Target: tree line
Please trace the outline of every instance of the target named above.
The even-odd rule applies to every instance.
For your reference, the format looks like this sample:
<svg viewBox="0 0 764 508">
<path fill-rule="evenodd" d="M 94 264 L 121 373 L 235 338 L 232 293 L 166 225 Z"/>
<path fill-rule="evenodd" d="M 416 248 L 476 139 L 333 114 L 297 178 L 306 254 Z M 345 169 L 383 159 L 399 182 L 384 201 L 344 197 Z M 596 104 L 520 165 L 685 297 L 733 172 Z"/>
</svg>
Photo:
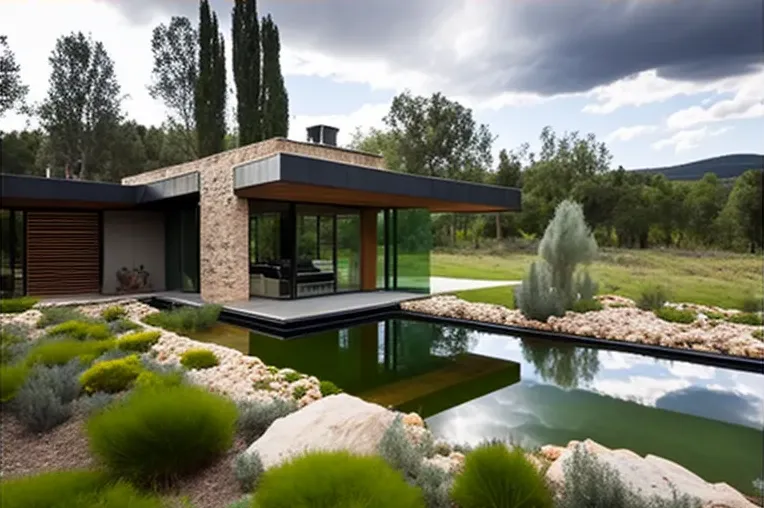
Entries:
<svg viewBox="0 0 764 508">
<path fill-rule="evenodd" d="M 383 154 L 390 169 L 409 173 L 487 183 L 522 189 L 522 212 L 487 215 L 447 214 L 434 216 L 432 223 L 434 244 L 441 247 L 468 245 L 479 248 L 487 239 L 523 238 L 533 240 L 542 236 L 558 205 L 568 199 L 579 203 L 599 245 L 632 248 L 665 247 L 688 248 L 714 248 L 755 252 L 762 250 L 762 169 L 754 168 L 733 180 L 721 180 L 709 172 L 699 181 L 670 181 L 663 175 L 614 168 L 608 147 L 593 134 L 583 135 L 577 132 L 556 133 L 550 126 L 540 132 L 540 150 L 532 152 L 527 143 L 510 150 L 502 149 L 494 166 L 492 150 L 495 139 L 487 126 L 476 122 L 470 109 L 437 93 L 429 97 L 414 96 L 406 91 L 394 98 L 384 121 L 385 129 L 357 130 L 350 144 L 351 148 Z"/>
<path fill-rule="evenodd" d="M 236 102 L 233 125 L 228 126 L 225 39 L 220 31 L 217 14 L 210 9 L 208 0 L 199 2 L 199 19 L 196 27 L 187 17 L 175 17 L 153 28 L 151 44 L 153 59 L 151 82 L 147 84 L 150 95 L 165 106 L 167 117 L 161 126 L 145 126 L 127 119 L 123 107 L 124 96 L 116 75 L 113 61 L 102 43 L 78 31 L 59 38 L 49 58 L 50 70 L 48 92 L 40 104 L 26 105 L 27 86 L 22 83 L 19 66 L 5 36 L 0 36 L 0 116 L 15 109 L 40 121 L 37 129 L 2 133 L 2 172 L 43 176 L 49 168 L 52 176 L 111 181 L 154 168 L 180 163 L 277 136 L 286 136 L 288 131 L 288 98 L 280 65 L 280 37 L 278 28 L 269 14 L 259 19 L 256 0 L 235 0 L 232 12 L 232 64 Z"/>
</svg>

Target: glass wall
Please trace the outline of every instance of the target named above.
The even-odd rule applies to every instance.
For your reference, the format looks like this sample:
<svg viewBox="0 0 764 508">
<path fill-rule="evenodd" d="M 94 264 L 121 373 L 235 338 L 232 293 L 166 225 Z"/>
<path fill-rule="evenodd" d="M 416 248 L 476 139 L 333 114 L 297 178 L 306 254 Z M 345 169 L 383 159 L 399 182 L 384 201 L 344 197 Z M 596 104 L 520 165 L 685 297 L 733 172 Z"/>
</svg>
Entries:
<svg viewBox="0 0 764 508">
<path fill-rule="evenodd" d="M 335 233 L 336 216 L 331 208 L 306 205 L 297 205 L 296 227 L 297 237 L 297 256 L 296 297 L 313 296 L 335 293 L 337 287 L 335 257 Z"/>
<path fill-rule="evenodd" d="M 389 210 L 386 223 L 387 237 L 387 269 L 386 276 L 388 289 L 392 289 L 424 293 L 430 293 L 430 254 L 432 247 L 432 235 L 429 210 L 423 209 Z"/>
<path fill-rule="evenodd" d="M 3 209 L 0 212 L 0 296 L 7 298 L 24 295 L 25 291 L 25 220 L 24 211 Z"/>
<path fill-rule="evenodd" d="M 166 286 L 168 290 L 180 290 L 188 292 L 199 292 L 199 209 L 197 205 L 191 208 L 180 208 L 166 212 L 165 229 Z"/>
<path fill-rule="evenodd" d="M 357 291 L 361 289 L 361 269 L 360 265 L 361 255 L 361 230 L 360 211 L 346 212 L 336 215 L 337 225 L 337 292 Z"/>
<path fill-rule="evenodd" d="M 249 246 L 250 295 L 255 296 L 286 299 L 292 297 L 291 261 L 293 257 L 295 247 L 294 206 L 287 203 L 262 201 L 250 201 Z"/>
</svg>

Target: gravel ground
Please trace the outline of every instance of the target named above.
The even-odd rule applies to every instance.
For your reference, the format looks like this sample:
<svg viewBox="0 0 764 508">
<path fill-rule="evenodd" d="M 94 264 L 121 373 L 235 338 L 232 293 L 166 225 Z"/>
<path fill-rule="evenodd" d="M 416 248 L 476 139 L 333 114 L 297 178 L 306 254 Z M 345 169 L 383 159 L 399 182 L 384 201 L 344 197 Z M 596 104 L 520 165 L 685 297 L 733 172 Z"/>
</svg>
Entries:
<svg viewBox="0 0 764 508">
<path fill-rule="evenodd" d="M 0 457 L 0 477 L 7 478 L 30 475 L 49 471 L 93 467 L 96 463 L 89 451 L 84 428 L 84 416 L 76 415 L 69 421 L 44 434 L 36 435 L 27 432 L 12 414 L 0 409 L 0 435 L 2 446 Z M 188 499 L 194 508 L 224 508 L 242 496 L 232 470 L 231 463 L 236 455 L 246 448 L 246 443 L 237 439 L 234 445 L 225 456 L 198 473 L 182 480 L 175 487 L 172 493 L 166 493 L 167 500 L 179 497 Z"/>
</svg>

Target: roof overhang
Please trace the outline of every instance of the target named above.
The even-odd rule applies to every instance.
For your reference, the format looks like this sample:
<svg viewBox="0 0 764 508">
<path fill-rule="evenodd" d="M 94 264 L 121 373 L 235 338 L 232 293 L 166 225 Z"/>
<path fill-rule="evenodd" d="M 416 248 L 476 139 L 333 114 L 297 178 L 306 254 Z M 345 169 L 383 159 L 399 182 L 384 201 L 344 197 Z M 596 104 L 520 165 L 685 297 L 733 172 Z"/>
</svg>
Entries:
<svg viewBox="0 0 764 508">
<path fill-rule="evenodd" d="M 46 178 L 23 175 L 0 174 L 0 194 L 3 208 L 63 208 L 94 209 L 98 210 L 134 208 L 172 198 L 190 195 L 199 191 L 199 180 L 198 171 L 188 174 L 144 185 L 130 186 L 112 183 L 65 179 Z"/>
<path fill-rule="evenodd" d="M 248 198 L 383 208 L 425 208 L 433 212 L 475 212 L 480 213 L 514 211 L 519 211 L 521 194 L 519 189 L 414 175 L 358 166 L 327 160 L 285 153 L 279 153 L 266 158 L 242 164 L 234 168 L 234 190 L 238 196 Z"/>
</svg>

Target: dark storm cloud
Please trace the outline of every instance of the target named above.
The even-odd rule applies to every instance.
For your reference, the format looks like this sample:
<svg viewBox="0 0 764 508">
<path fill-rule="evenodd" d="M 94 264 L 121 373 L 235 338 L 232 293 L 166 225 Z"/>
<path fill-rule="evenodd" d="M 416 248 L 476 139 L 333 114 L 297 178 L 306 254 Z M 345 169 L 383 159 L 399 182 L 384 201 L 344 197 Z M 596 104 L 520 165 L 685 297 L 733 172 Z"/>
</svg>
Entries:
<svg viewBox="0 0 764 508">
<path fill-rule="evenodd" d="M 444 89 L 450 93 L 488 96 L 507 91 L 537 92 L 546 95 L 583 91 L 647 70 L 656 69 L 660 76 L 679 80 L 704 81 L 747 73 L 763 62 L 764 46 L 764 8 L 761 0 L 427 0 L 260 0 L 260 13 L 270 12 L 280 27 L 283 44 L 295 49 L 314 49 L 338 57 L 347 56 L 383 59 L 402 69 L 421 71 L 442 77 Z M 460 9 L 467 2 L 490 11 L 485 28 L 485 49 L 473 58 L 458 63 L 453 54 L 433 44 L 433 38 L 442 20 Z M 170 14 L 195 16 L 197 3 L 192 0 L 133 0 L 125 3 L 125 14 L 137 21 L 146 21 L 147 13 L 161 9 Z M 231 1 L 213 0 L 212 4 L 228 31 Z"/>
</svg>

